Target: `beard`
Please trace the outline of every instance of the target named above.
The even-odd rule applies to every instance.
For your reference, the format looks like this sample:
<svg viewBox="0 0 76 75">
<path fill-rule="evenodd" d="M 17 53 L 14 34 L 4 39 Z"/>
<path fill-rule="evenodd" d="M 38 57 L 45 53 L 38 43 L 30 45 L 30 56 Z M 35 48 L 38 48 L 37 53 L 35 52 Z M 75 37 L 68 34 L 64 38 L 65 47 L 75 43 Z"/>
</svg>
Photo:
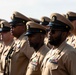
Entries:
<svg viewBox="0 0 76 75">
<path fill-rule="evenodd" d="M 49 40 L 49 43 L 52 45 L 56 46 L 60 44 L 61 40 L 62 35 L 61 37 L 62 34 L 62 32 L 58 37 L 54 38 L 52 36 Z"/>
</svg>

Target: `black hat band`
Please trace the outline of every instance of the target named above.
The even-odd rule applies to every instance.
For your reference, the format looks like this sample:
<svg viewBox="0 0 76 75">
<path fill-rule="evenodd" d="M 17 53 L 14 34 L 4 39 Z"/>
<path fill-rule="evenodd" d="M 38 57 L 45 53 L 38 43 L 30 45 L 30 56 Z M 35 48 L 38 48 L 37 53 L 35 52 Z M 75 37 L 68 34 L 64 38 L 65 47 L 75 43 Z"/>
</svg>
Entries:
<svg viewBox="0 0 76 75">
<path fill-rule="evenodd" d="M 5 32 L 10 31 L 10 28 L 8 27 L 2 27 L 4 28 L 0 28 L 0 32 Z"/>
<path fill-rule="evenodd" d="M 26 31 L 28 32 L 37 33 L 41 33 L 45 34 L 46 32 L 46 31 L 41 29 L 35 28 L 31 28 Z"/>
<path fill-rule="evenodd" d="M 76 17 L 69 16 L 68 18 L 71 22 L 72 21 L 76 20 Z"/>
<path fill-rule="evenodd" d="M 71 29 L 70 26 L 66 25 L 68 24 L 63 23 L 59 23 L 59 24 L 51 22 L 50 22 L 48 26 L 49 26 L 54 29 L 59 29 L 65 31 L 69 31 Z"/>
<path fill-rule="evenodd" d="M 15 27 L 17 25 L 15 24 L 21 23 L 26 24 L 27 21 L 23 19 L 15 17 L 10 23 L 11 26 Z"/>
<path fill-rule="evenodd" d="M 40 22 L 40 24 L 45 26 L 49 24 L 49 22 L 45 21 L 44 22 Z"/>
</svg>

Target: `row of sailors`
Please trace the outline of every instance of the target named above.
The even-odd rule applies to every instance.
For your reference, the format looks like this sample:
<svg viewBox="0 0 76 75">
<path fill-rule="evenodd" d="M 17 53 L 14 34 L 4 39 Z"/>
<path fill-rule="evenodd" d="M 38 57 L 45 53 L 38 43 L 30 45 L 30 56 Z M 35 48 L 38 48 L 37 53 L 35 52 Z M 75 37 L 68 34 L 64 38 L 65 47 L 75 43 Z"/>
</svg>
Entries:
<svg viewBox="0 0 76 75">
<path fill-rule="evenodd" d="M 61 73 L 59 74 L 60 70 L 57 68 L 61 68 L 61 66 L 63 71 L 64 66 L 59 63 L 58 63 L 62 56 L 68 54 L 68 53 L 73 51 L 76 47 L 75 43 L 76 41 L 75 34 L 75 27 L 76 13 L 72 12 L 68 12 L 65 16 L 59 15 L 61 14 L 55 13 L 51 14 L 50 18 L 46 17 L 45 16 L 41 18 L 41 21 L 33 18 L 29 18 L 18 12 L 14 12 L 11 17 L 11 21 L 12 20 L 10 23 L 5 20 L 2 19 L 0 22 L 0 75 L 64 75 L 68 75 L 67 71 L 68 73 L 69 71 L 69 75 L 75 75 L 75 69 L 76 69 L 74 64 L 76 61 L 72 63 L 73 65 L 70 65 L 70 60 L 68 64 L 73 67 L 67 70 L 65 69 L 64 68 L 65 72 L 61 71 Z M 61 31 L 69 33 L 66 35 L 68 36 L 63 35 L 64 38 L 65 36 L 64 40 L 61 41 L 61 38 L 59 36 L 58 39 L 54 39 L 54 37 L 58 35 L 56 35 L 52 37 L 56 32 L 54 31 Z M 71 56 L 70 57 L 74 60 L 76 59 Z M 53 44 L 50 40 L 53 39 Z M 49 62 L 52 63 L 50 66 Z M 66 69 L 68 66 L 69 65 L 66 65 Z M 76 55 L 72 54 L 70 54 L 75 56 L 76 56 Z M 65 58 L 66 58 L 65 56 L 64 60 L 65 62 Z M 65 43 L 67 42 L 68 44 Z M 66 38 L 66 42 L 65 40 Z M 66 46 L 67 44 L 67 48 Z M 45 56 L 45 60 L 44 58 Z M 49 38 L 49 41 L 48 39 Z M 69 61 L 69 58 L 68 59 Z M 57 69 L 59 70 L 56 70 Z M 73 70 L 70 70 L 71 69 Z"/>
</svg>

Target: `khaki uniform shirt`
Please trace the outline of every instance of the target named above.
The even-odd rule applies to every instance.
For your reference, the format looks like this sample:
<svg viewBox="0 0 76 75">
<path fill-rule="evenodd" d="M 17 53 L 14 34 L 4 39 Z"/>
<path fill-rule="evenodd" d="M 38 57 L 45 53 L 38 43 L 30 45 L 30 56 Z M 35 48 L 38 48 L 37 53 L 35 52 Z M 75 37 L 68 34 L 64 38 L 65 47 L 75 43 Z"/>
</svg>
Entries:
<svg viewBox="0 0 76 75">
<path fill-rule="evenodd" d="M 70 36 L 70 37 L 67 42 L 69 44 L 75 48 L 76 50 L 76 36 L 74 35 Z"/>
<path fill-rule="evenodd" d="M 33 48 L 30 47 L 28 43 L 27 37 L 23 35 L 26 33 L 22 34 L 22 36 L 20 36 L 20 38 L 16 40 L 14 49 L 14 53 L 11 60 L 12 61 L 11 64 L 11 75 L 25 75 L 28 63 L 29 63 L 29 60 L 32 55 L 34 51 Z"/>
<path fill-rule="evenodd" d="M 43 60 L 46 54 L 49 50 L 49 48 L 45 45 L 44 45 L 36 52 L 34 52 L 29 62 L 29 64 L 27 70 L 26 75 L 41 75 L 40 67 Z"/>
<path fill-rule="evenodd" d="M 43 61 L 42 65 L 41 66 L 42 71 L 42 75 L 76 75 L 76 51 L 73 47 L 69 45 L 65 42 L 64 42 L 58 47 L 60 48 L 52 49 L 47 53 L 47 54 L 44 60 Z"/>
<path fill-rule="evenodd" d="M 0 41 L 0 57 L 1 59 L 1 55 L 4 48 L 4 45 L 2 41 Z"/>
<path fill-rule="evenodd" d="M 13 40 L 8 44 L 10 45 L 5 46 L 2 53 L 1 58 L 1 70 L 0 75 L 3 75 L 5 66 L 5 59 L 10 49 L 12 44 L 13 44 Z"/>
<path fill-rule="evenodd" d="M 0 57 L 1 59 L 2 50 L 3 52 L 4 45 L 3 41 L 0 41 Z"/>
<path fill-rule="evenodd" d="M 4 47 L 4 45 L 2 41 L 0 41 L 0 74 L 1 72 L 1 57 Z"/>
</svg>

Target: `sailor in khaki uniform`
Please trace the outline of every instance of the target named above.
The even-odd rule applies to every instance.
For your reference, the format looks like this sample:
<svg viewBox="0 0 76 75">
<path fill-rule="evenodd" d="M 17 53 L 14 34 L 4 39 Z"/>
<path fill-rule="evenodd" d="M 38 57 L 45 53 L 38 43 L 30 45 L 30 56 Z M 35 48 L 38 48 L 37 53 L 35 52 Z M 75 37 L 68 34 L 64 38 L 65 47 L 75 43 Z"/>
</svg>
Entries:
<svg viewBox="0 0 76 75">
<path fill-rule="evenodd" d="M 47 46 L 51 49 L 52 47 L 53 46 L 48 43 L 48 35 L 49 27 L 47 26 L 51 20 L 50 18 L 46 16 L 42 16 L 40 22 L 41 20 L 40 25 L 44 25 L 42 26 L 46 27 L 47 31 L 46 37 L 45 37 L 44 41 Z"/>
<path fill-rule="evenodd" d="M 28 38 L 31 48 L 32 46 L 35 50 L 29 62 L 29 64 L 27 68 L 27 71 L 25 75 L 41 75 L 40 67 L 43 60 L 46 54 L 49 50 L 49 48 L 44 44 L 44 40 L 46 32 L 46 28 L 41 25 L 40 25 L 37 23 L 35 23 L 31 21 L 27 22 L 26 26 L 27 24 L 27 31 L 25 35 L 29 37 Z"/>
<path fill-rule="evenodd" d="M 2 40 L 2 36 L 0 31 L 0 73 L 1 71 L 1 55 L 3 51 L 4 45 L 3 41 Z M 0 22 L 4 20 L 5 19 L 0 19 Z"/>
<path fill-rule="evenodd" d="M 74 12 L 69 11 L 69 12 L 66 13 L 66 18 L 70 20 L 74 28 L 69 37 L 67 43 L 68 41 L 68 45 L 69 44 L 75 48 L 76 50 L 76 13 Z"/>
<path fill-rule="evenodd" d="M 2 41 L 4 42 L 4 46 L 1 56 L 1 67 L 0 65 L 1 70 L 0 75 L 3 75 L 4 73 L 5 63 L 6 65 L 5 60 L 6 62 L 6 57 L 10 49 L 12 44 L 13 44 L 13 37 L 10 32 L 10 26 L 9 22 L 5 21 L 1 21 L 0 24 L 0 30 L 2 37 Z"/>
<path fill-rule="evenodd" d="M 0 33 L 0 59 L 1 57 L 1 56 L 4 46 L 2 39 L 1 30 Z M 0 19 L 0 23 L 2 21 L 4 21 L 4 19 Z"/>
<path fill-rule="evenodd" d="M 49 24 L 50 28 L 49 39 L 49 43 L 53 45 L 54 47 L 48 52 L 43 61 L 41 67 L 42 71 L 42 75 L 76 75 L 76 57 L 75 59 L 76 55 L 76 51 L 73 47 L 66 43 L 66 39 L 69 34 L 70 33 L 68 32 L 73 30 L 73 26 L 72 26 L 71 22 L 61 15 L 57 13 L 55 13 L 51 14 L 52 23 L 51 21 Z"/>
<path fill-rule="evenodd" d="M 30 47 L 28 43 L 28 38 L 24 36 L 24 35 L 26 31 L 26 22 L 29 21 L 29 18 L 20 13 L 16 11 L 12 14 L 11 18 L 12 22 L 10 22 L 10 24 L 12 28 L 12 33 L 16 38 L 14 46 L 13 53 L 11 60 L 12 61 L 11 64 L 11 75 L 25 75 L 27 67 L 29 60 L 32 55 L 33 51 L 34 51 L 33 48 Z"/>
</svg>

